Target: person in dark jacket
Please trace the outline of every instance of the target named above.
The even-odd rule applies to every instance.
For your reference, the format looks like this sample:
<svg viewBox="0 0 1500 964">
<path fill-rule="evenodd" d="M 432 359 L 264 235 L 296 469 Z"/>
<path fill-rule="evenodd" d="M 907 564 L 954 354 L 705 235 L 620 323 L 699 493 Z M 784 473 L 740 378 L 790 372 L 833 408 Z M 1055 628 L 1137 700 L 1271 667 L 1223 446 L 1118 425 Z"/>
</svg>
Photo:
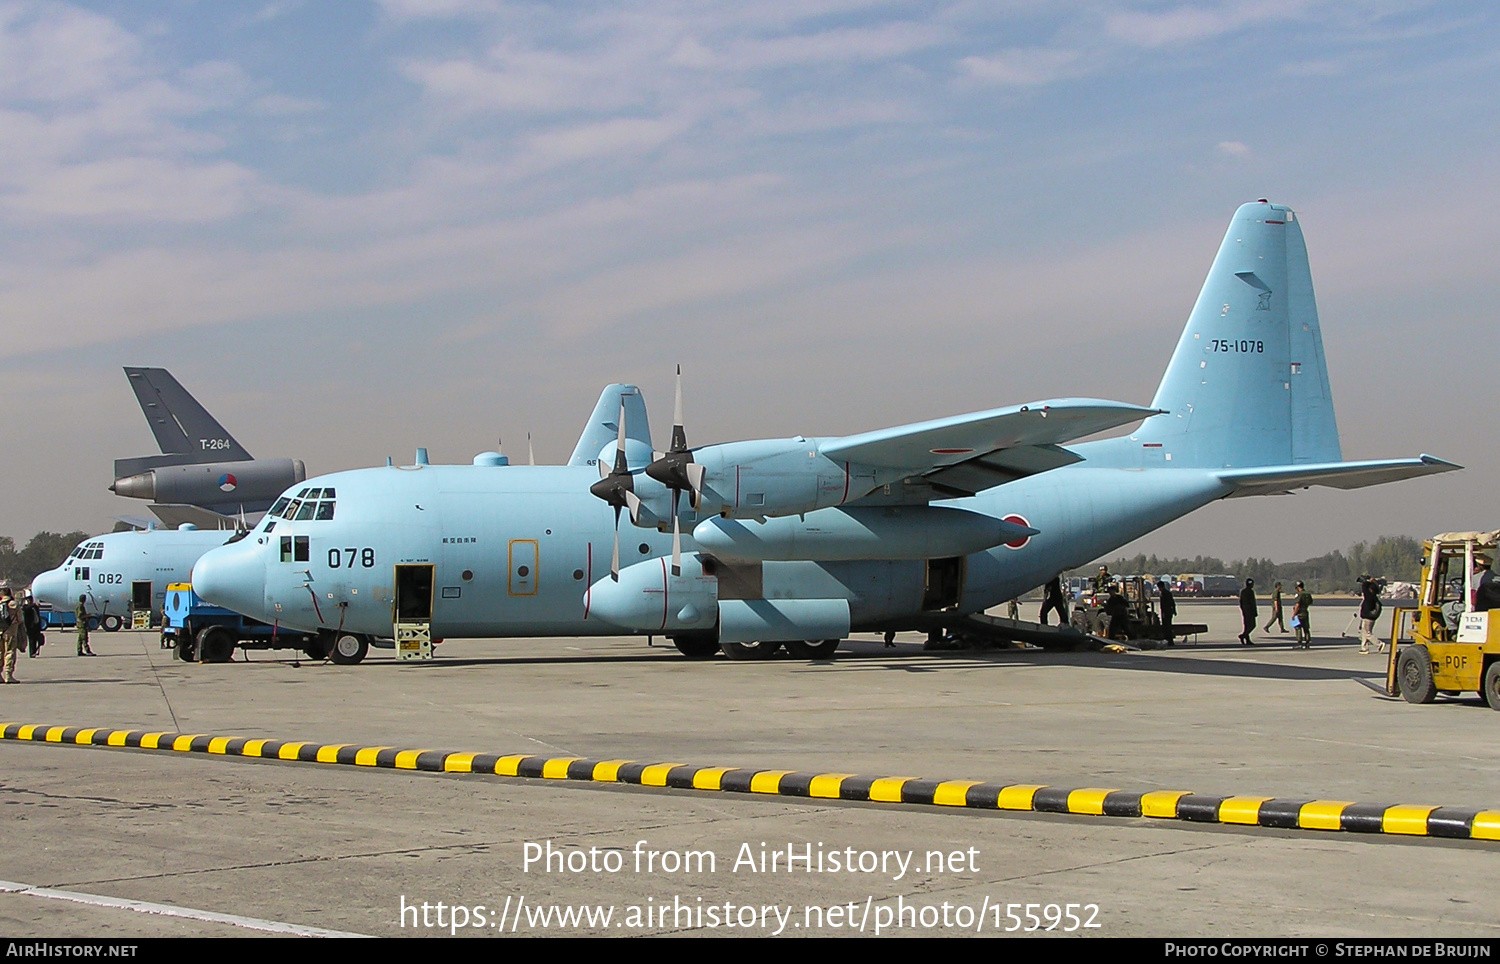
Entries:
<svg viewBox="0 0 1500 964">
<path fill-rule="evenodd" d="M 1164 636 L 1167 646 L 1174 646 L 1173 620 L 1176 614 L 1175 598 L 1170 590 L 1169 584 L 1166 578 L 1158 581 L 1159 597 L 1159 606 Z"/>
<path fill-rule="evenodd" d="M 1486 571 L 1481 575 L 1475 594 L 1475 611 L 1484 612 L 1500 609 L 1500 574 L 1497 574 L 1497 567 L 1500 567 L 1500 557 L 1497 557 Z"/>
<path fill-rule="evenodd" d="M 1361 649 L 1359 653 L 1366 654 L 1370 652 L 1370 642 L 1374 634 L 1374 625 L 1383 608 L 1379 598 L 1380 582 L 1363 574 L 1358 581 L 1361 592 L 1361 604 L 1359 612 Z M 1383 640 L 1377 640 L 1377 652 L 1384 653 L 1385 649 Z"/>
<path fill-rule="evenodd" d="M 1111 584 L 1108 590 L 1108 595 L 1103 606 L 1103 611 L 1108 618 L 1108 626 L 1106 630 L 1106 637 L 1114 639 L 1129 639 L 1128 621 L 1129 617 L 1129 603 L 1120 591 L 1117 585 Z"/>
<path fill-rule="evenodd" d="M 1238 636 L 1243 645 L 1254 645 L 1250 637 L 1253 630 L 1257 629 L 1258 608 L 1253 586 L 1253 579 L 1246 579 L 1244 587 L 1239 596 L 1239 604 L 1242 615 L 1242 633 Z"/>
<path fill-rule="evenodd" d="M 1044 589 L 1044 597 L 1042 609 L 1039 617 L 1042 625 L 1048 625 L 1048 615 L 1050 611 L 1057 611 L 1059 626 L 1066 626 L 1068 622 L 1068 610 L 1061 584 L 1059 575 L 1047 583 Z"/>
<path fill-rule="evenodd" d="M 22 614 L 28 642 L 28 658 L 35 658 L 44 643 L 44 635 L 40 610 L 29 590 L 24 592 L 22 603 Z"/>
</svg>

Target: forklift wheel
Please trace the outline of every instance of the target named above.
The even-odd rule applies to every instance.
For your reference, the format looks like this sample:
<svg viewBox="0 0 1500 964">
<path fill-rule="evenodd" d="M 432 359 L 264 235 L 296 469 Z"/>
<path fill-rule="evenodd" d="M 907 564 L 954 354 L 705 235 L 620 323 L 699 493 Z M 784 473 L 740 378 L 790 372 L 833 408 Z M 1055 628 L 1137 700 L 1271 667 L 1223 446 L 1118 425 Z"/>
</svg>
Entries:
<svg viewBox="0 0 1500 964">
<path fill-rule="evenodd" d="M 1397 672 L 1398 684 L 1401 694 L 1409 703 L 1424 704 L 1433 702 L 1437 692 L 1433 678 L 1430 654 L 1426 646 L 1418 644 L 1405 648 L 1398 661 Z"/>
<path fill-rule="evenodd" d="M 1481 696 L 1492 710 L 1500 710 L 1500 659 L 1492 662 L 1483 675 L 1481 686 Z"/>
</svg>

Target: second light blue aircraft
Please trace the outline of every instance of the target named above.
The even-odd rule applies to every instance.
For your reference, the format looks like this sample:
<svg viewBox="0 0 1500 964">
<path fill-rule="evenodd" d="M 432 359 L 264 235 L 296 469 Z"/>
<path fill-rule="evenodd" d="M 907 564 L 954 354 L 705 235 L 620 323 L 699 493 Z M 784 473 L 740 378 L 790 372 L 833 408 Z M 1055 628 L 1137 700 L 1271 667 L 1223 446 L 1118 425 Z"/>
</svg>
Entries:
<svg viewBox="0 0 1500 964">
<path fill-rule="evenodd" d="M 827 656 L 851 631 L 932 628 L 997 605 L 1220 498 L 1282 493 L 1314 485 L 1355 488 L 1458 469 L 1458 465 L 1431 457 L 1342 462 L 1306 248 L 1293 210 L 1261 200 L 1237 210 L 1150 406 L 1065 397 L 836 438 L 768 439 L 689 447 L 683 425 L 680 388 L 672 442 L 665 453 L 653 453 L 644 402 L 633 386 L 609 387 L 567 466 L 510 466 L 491 454 L 464 466 L 426 465 L 355 470 L 312 479 L 287 490 L 250 537 L 207 553 L 193 569 L 194 587 L 206 600 L 270 622 L 322 633 L 362 653 L 371 639 L 662 634 L 689 656 L 762 657 L 784 646 L 797 656 Z M 1143 420 L 1135 434 L 1079 444 L 1073 440 Z"/>
</svg>

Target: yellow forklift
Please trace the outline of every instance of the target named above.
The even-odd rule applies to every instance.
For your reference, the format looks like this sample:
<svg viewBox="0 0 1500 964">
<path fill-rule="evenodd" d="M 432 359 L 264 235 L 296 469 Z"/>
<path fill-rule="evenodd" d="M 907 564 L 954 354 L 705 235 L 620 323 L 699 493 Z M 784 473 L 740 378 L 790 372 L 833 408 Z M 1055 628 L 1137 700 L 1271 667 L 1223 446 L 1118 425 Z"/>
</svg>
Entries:
<svg viewBox="0 0 1500 964">
<path fill-rule="evenodd" d="M 1386 688 L 1388 696 L 1400 695 L 1411 703 L 1431 703 L 1437 694 L 1452 695 L 1477 691 L 1492 709 L 1500 710 L 1500 612 L 1474 611 L 1475 594 L 1482 572 L 1489 567 L 1500 547 L 1500 531 L 1443 533 L 1423 542 L 1424 556 L 1416 607 L 1397 607 L 1393 613 L 1392 638 Z M 1402 641 L 1408 612 L 1410 616 L 1409 640 Z"/>
</svg>

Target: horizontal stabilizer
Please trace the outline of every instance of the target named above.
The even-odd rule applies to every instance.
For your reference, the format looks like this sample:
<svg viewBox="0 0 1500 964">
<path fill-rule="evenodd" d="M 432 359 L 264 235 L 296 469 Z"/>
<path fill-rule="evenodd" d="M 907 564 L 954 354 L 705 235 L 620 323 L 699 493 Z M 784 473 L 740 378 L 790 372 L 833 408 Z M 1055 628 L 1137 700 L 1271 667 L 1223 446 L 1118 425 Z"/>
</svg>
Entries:
<svg viewBox="0 0 1500 964">
<path fill-rule="evenodd" d="M 1014 466 L 1002 460 L 995 467 L 1015 478 L 1076 460 L 1049 447 L 1140 420 L 1158 411 L 1120 402 L 1090 399 L 1057 399 L 921 422 L 824 441 L 819 448 L 824 457 L 867 465 L 918 470 L 938 469 L 970 462 L 1000 451 L 1028 447 L 1038 451 L 1016 456 Z M 1028 471 L 1023 467 L 1033 463 L 1037 469 Z"/>
<path fill-rule="evenodd" d="M 1342 489 L 1353 489 L 1457 470 L 1463 466 L 1425 454 L 1416 458 L 1329 463 L 1308 465 L 1275 466 L 1221 471 L 1217 473 L 1220 480 L 1235 488 L 1228 497 L 1279 494 L 1289 494 L 1292 490 L 1318 485 Z"/>
</svg>

